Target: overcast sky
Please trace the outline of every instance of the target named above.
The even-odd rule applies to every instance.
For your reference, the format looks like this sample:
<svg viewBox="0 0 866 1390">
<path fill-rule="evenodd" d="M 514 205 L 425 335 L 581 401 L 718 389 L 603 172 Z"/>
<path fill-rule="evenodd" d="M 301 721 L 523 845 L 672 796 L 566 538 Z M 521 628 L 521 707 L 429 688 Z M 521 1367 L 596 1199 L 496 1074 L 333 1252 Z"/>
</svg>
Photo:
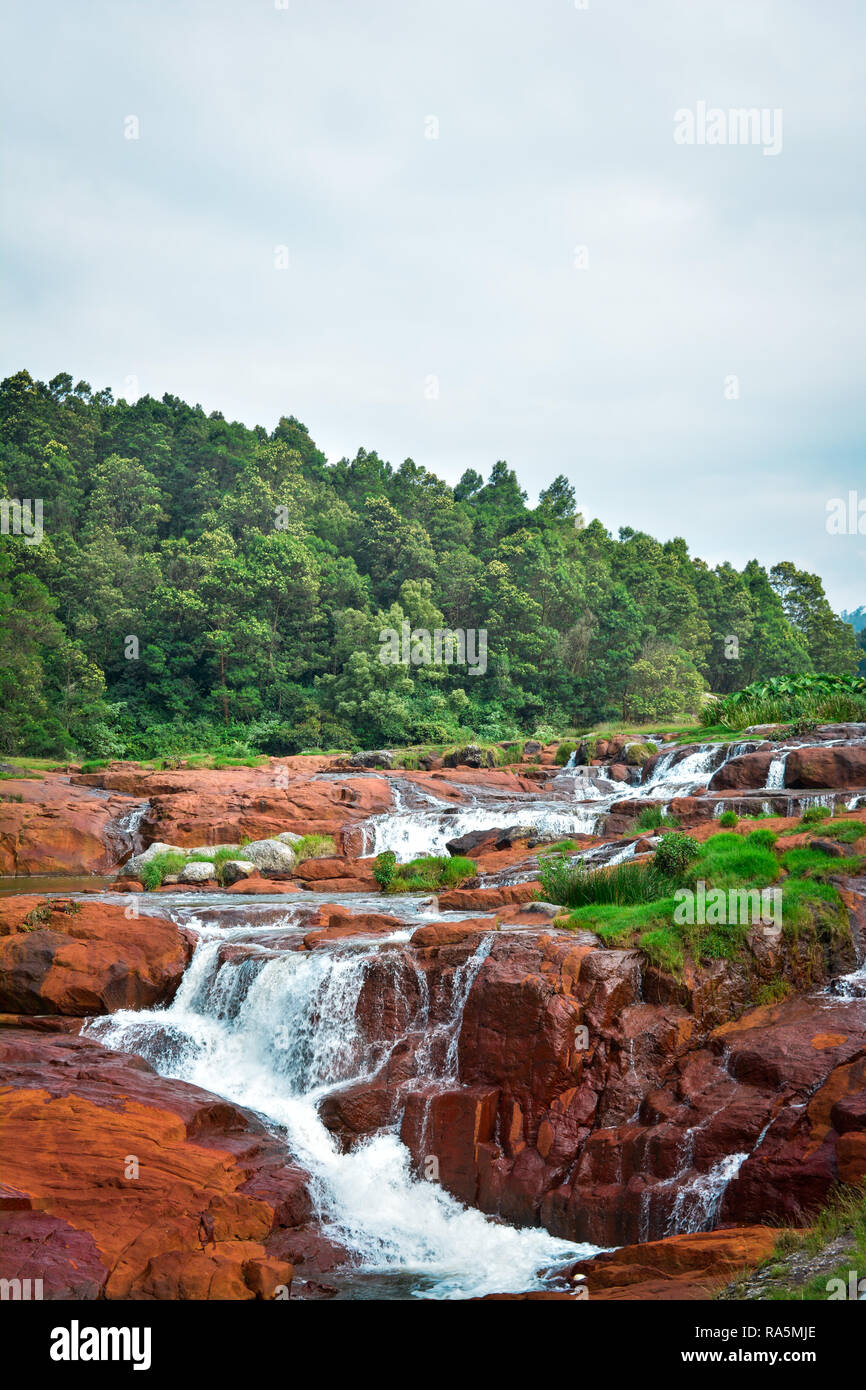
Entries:
<svg viewBox="0 0 866 1390">
<path fill-rule="evenodd" d="M 62 370 L 123 395 L 172 393 L 253 425 L 296 414 L 331 459 L 368 447 L 397 465 L 408 456 L 454 482 L 468 466 L 483 472 L 505 457 L 532 497 L 558 473 L 567 474 L 587 515 L 668 537 L 681 534 L 706 561 L 788 560 L 821 574 L 836 607 L 866 603 L 866 536 L 828 535 L 826 502 L 858 488 L 864 500 L 864 64 L 866 8 L 860 0 L 587 0 L 353 0 L 171 0 L 45 0 L 7 12 L 2 61 L 2 376 L 23 367 L 45 380 Z M 781 146 L 675 143 L 675 112 L 706 107 L 781 110 Z"/>
</svg>

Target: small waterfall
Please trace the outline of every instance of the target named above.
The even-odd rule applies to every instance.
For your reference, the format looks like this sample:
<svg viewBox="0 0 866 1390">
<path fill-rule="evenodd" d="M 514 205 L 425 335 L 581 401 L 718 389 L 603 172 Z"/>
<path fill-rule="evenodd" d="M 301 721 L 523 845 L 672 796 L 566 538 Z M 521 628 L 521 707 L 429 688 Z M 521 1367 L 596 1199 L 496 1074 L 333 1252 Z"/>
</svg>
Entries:
<svg viewBox="0 0 866 1390">
<path fill-rule="evenodd" d="M 414 1293 L 433 1298 L 465 1298 L 489 1292 L 541 1287 L 538 1270 L 595 1252 L 593 1247 L 559 1240 L 540 1228 L 514 1229 L 464 1207 L 436 1184 L 413 1174 L 410 1154 L 393 1129 L 376 1134 L 346 1154 L 320 1120 L 318 1102 L 331 1091 L 374 1075 L 401 1036 L 426 1026 L 430 1002 L 402 948 L 385 944 L 343 945 L 337 949 L 262 955 L 238 960 L 220 958 L 224 935 L 202 940 L 168 1010 L 124 1011 L 89 1023 L 84 1030 L 110 1047 L 141 1054 L 162 1074 L 189 1081 L 259 1112 L 281 1134 L 312 1177 L 311 1191 L 326 1232 L 351 1250 L 360 1272 L 412 1279 Z M 491 933 L 455 974 L 442 1080 L 456 1065 L 456 1041 L 466 1000 L 492 943 Z M 375 982 L 394 1004 L 396 1020 L 378 1019 L 383 1036 L 370 1040 L 359 1023 L 362 991 Z"/>
<path fill-rule="evenodd" d="M 788 754 L 786 753 L 782 756 L 774 756 L 769 764 L 765 786 L 764 790 L 775 790 L 785 787 L 785 768 Z"/>
<path fill-rule="evenodd" d="M 484 831 L 519 824 L 531 825 L 537 834 L 564 837 L 575 833 L 594 834 L 601 818 L 597 809 L 564 797 L 557 801 L 524 795 L 514 795 L 505 800 L 500 796 L 482 798 L 475 796 L 469 805 L 440 801 L 426 793 L 423 807 L 409 807 L 404 791 L 397 785 L 393 785 L 394 809 L 371 817 L 363 824 L 364 856 L 374 856 L 385 851 L 393 851 L 401 863 L 427 855 L 446 855 L 448 841 L 474 831 Z M 601 799 L 602 793 L 593 785 L 587 799 Z"/>
<path fill-rule="evenodd" d="M 139 829 L 150 807 L 150 800 L 135 805 L 125 812 L 115 817 L 106 824 L 104 832 L 106 839 L 111 846 L 117 860 L 121 861 L 140 851 Z"/>
<path fill-rule="evenodd" d="M 743 1162 L 750 1156 L 744 1152 L 727 1155 L 705 1173 L 699 1175 L 678 1190 L 664 1234 L 691 1233 L 711 1230 L 715 1223 L 724 1193 L 729 1183 L 736 1177 Z"/>
<path fill-rule="evenodd" d="M 719 744 L 702 744 L 693 752 L 675 761 L 680 750 L 674 748 L 662 755 L 652 772 L 650 779 L 641 786 L 639 795 L 657 797 L 658 793 L 667 794 L 666 800 L 706 783 L 711 774 L 726 760 L 727 748 Z"/>
<path fill-rule="evenodd" d="M 576 763 L 577 750 L 573 750 L 564 766 L 564 770 L 570 770 L 575 767 Z"/>
</svg>

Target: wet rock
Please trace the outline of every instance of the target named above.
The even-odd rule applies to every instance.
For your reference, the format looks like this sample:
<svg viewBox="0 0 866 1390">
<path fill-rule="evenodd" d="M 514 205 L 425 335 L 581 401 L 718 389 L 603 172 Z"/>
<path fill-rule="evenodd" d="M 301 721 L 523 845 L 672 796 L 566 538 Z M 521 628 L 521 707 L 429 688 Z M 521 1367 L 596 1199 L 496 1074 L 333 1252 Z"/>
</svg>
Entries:
<svg viewBox="0 0 866 1390">
<path fill-rule="evenodd" d="M 771 752 L 752 752 L 727 760 L 713 775 L 709 782 L 709 791 L 761 789 L 766 786 L 769 767 L 775 755 Z"/>
<path fill-rule="evenodd" d="M 518 825 L 469 832 L 446 843 L 448 853 L 453 856 L 465 856 L 479 850 L 506 850 L 512 848 L 516 843 L 528 840 L 535 834 L 534 826 Z"/>
</svg>

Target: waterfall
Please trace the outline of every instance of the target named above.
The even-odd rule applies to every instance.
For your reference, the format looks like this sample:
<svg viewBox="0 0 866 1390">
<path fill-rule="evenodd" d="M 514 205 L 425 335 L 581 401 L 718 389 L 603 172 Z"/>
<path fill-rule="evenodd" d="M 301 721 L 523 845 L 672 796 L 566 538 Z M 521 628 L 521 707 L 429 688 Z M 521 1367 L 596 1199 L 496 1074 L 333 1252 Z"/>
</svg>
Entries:
<svg viewBox="0 0 866 1390">
<path fill-rule="evenodd" d="M 374 856 L 385 851 L 393 851 L 401 863 L 427 855 L 447 855 L 447 842 L 473 831 L 484 831 L 519 824 L 530 824 L 537 834 L 564 837 L 578 833 L 591 834 L 596 832 L 601 817 L 598 810 L 566 797 L 556 800 L 515 793 L 506 800 L 501 796 L 473 797 L 469 805 L 440 801 L 428 794 L 424 796 L 425 806 L 410 808 L 401 787 L 393 785 L 394 809 L 371 817 L 363 824 L 365 856 Z M 587 800 L 601 799 L 602 793 L 593 785 Z"/>
<path fill-rule="evenodd" d="M 292 1152 L 311 1175 L 311 1192 L 326 1233 L 350 1249 L 360 1274 L 377 1274 L 411 1283 L 414 1294 L 434 1298 L 464 1298 L 491 1292 L 542 1287 L 539 1270 L 593 1253 L 595 1247 L 558 1240 L 540 1228 L 514 1229 L 466 1208 L 436 1184 L 414 1174 L 410 1155 L 393 1128 L 376 1134 L 345 1154 L 319 1118 L 318 1102 L 332 1090 L 373 1075 L 403 1033 L 426 1024 L 428 1001 L 403 950 L 383 944 L 342 944 L 340 948 L 220 961 L 225 934 L 202 939 L 171 1006 L 165 1010 L 125 1011 L 90 1022 L 84 1030 L 108 1046 L 141 1054 L 162 1074 L 194 1083 L 260 1113 L 287 1141 Z M 389 972 L 398 1014 L 393 1036 L 371 1041 L 362 1034 L 358 1006 L 362 990 L 375 971 Z M 475 953 L 455 974 L 444 1072 L 456 1067 L 456 1045 L 466 999 L 493 941 L 486 936 Z"/>
<path fill-rule="evenodd" d="M 750 1156 L 747 1152 L 730 1154 L 718 1161 L 712 1168 L 681 1187 L 676 1195 L 667 1226 L 665 1234 L 691 1233 L 713 1229 L 725 1190 L 730 1182 L 736 1177 L 743 1162 Z"/>
<path fill-rule="evenodd" d="M 688 790 L 703 784 L 708 778 L 726 759 L 727 750 L 723 744 L 702 744 L 693 752 L 675 762 L 679 750 L 675 748 L 662 755 L 652 772 L 649 780 L 641 785 L 639 796 L 656 796 L 659 791 L 669 793 L 667 800 L 678 794 L 687 794 Z"/>
<path fill-rule="evenodd" d="M 783 788 L 785 784 L 785 767 L 788 754 L 786 753 L 782 756 L 774 756 L 771 760 L 768 769 L 765 790 L 771 790 Z"/>
<path fill-rule="evenodd" d="M 137 804 L 108 822 L 105 827 L 105 836 L 112 848 L 117 860 L 124 860 L 140 850 L 138 831 L 150 807 L 149 800 Z"/>
</svg>

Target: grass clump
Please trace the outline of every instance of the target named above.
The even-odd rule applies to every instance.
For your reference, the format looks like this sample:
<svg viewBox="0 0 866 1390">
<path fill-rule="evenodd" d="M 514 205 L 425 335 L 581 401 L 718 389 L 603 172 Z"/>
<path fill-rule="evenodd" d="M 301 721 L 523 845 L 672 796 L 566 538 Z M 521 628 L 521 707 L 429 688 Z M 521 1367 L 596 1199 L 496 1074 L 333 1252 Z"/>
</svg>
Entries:
<svg viewBox="0 0 866 1390">
<path fill-rule="evenodd" d="M 334 839 L 330 836 L 319 834 L 308 834 L 292 844 L 291 848 L 295 854 L 297 862 L 308 859 L 315 859 L 335 856 L 337 852 Z"/>
<path fill-rule="evenodd" d="M 860 821 L 844 820 L 833 820 L 825 826 L 821 826 L 821 833 L 827 838 L 846 844 L 852 844 L 866 836 L 866 824 Z"/>
<path fill-rule="evenodd" d="M 560 743 L 556 752 L 554 760 L 557 766 L 563 766 L 567 764 L 571 757 L 576 751 L 578 745 L 568 742 Z"/>
<path fill-rule="evenodd" d="M 738 824 L 739 818 L 736 812 L 731 809 L 722 813 L 719 819 L 719 825 L 725 829 L 734 828 Z"/>
<path fill-rule="evenodd" d="M 644 831 L 662 828 L 676 829 L 679 825 L 679 820 L 661 807 L 646 807 L 639 814 L 633 822 L 633 831 Z"/>
<path fill-rule="evenodd" d="M 161 886 L 166 877 L 180 873 L 188 858 L 185 854 L 174 851 L 166 851 L 152 857 L 149 861 L 142 866 L 139 876 L 146 891 L 152 891 Z"/>
<path fill-rule="evenodd" d="M 373 870 L 374 876 L 382 891 L 386 893 L 401 893 L 433 891 L 456 887 L 476 875 L 476 864 L 472 860 L 458 856 L 428 856 L 415 859 L 405 864 L 398 864 L 392 851 L 386 851 L 376 857 Z"/>
<path fill-rule="evenodd" d="M 667 881 L 652 862 L 628 860 L 594 870 L 581 858 L 571 863 L 566 856 L 557 854 L 544 857 L 539 873 L 543 897 L 550 901 L 574 908 L 595 904 L 623 906 L 652 902 L 665 895 Z"/>
</svg>

